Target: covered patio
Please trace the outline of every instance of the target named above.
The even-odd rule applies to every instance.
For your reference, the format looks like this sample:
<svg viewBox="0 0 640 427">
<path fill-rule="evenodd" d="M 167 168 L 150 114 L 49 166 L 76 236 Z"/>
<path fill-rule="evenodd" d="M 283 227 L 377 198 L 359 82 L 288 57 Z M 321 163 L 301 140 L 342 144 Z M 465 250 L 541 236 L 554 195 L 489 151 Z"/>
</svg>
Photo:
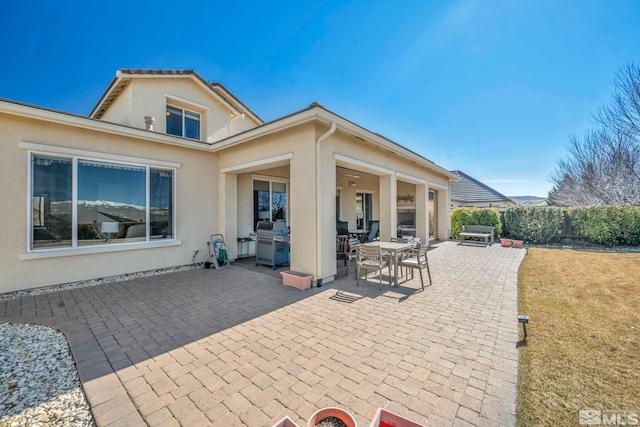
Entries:
<svg viewBox="0 0 640 427">
<path fill-rule="evenodd" d="M 388 240 L 401 232 L 411 233 L 426 243 L 432 236 L 443 240 L 449 238 L 450 222 L 449 216 L 450 198 L 449 182 L 456 179 L 449 171 L 379 135 L 358 126 L 313 103 L 307 110 L 248 132 L 236 141 L 230 138 L 214 148 L 219 157 L 218 181 L 217 232 L 223 232 L 228 242 L 232 242 L 229 253 L 231 259 L 238 257 L 235 241 L 255 233 L 257 221 L 284 221 L 290 229 L 290 266 L 293 270 L 313 275 L 314 283 L 330 283 L 336 276 L 336 224 L 338 220 L 346 221 L 350 229 L 366 232 L 370 220 L 379 220 L 381 240 Z"/>
<path fill-rule="evenodd" d="M 456 245 L 453 241 L 434 244 L 428 253 L 434 284 L 422 291 L 418 278 L 395 287 L 379 288 L 376 280 L 363 282 L 356 288 L 353 274 L 322 287 L 302 291 L 284 286 L 275 277 L 235 266 L 221 271 L 198 269 L 90 287 L 0 301 L 0 321 L 40 323 L 58 328 L 66 333 L 97 425 L 222 425 L 271 426 L 286 415 L 302 426 L 319 407 L 338 406 L 352 413 L 360 426 L 366 426 L 379 406 L 425 425 L 514 425 L 517 366 L 517 271 L 525 251 L 494 246 L 483 248 Z"/>
</svg>

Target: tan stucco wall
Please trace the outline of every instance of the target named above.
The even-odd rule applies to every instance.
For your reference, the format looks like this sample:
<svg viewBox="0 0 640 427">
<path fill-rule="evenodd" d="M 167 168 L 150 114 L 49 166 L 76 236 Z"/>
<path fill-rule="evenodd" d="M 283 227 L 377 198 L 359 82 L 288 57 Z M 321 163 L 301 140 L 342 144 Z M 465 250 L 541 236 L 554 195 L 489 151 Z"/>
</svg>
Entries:
<svg viewBox="0 0 640 427">
<path fill-rule="evenodd" d="M 132 121 L 135 117 L 133 114 L 133 94 L 132 85 L 128 84 L 118 97 L 117 101 L 102 115 L 102 120 L 106 121 L 145 129 L 145 124 L 144 119 L 133 122 Z M 161 120 L 162 116 L 155 116 L 157 120 Z"/>
<path fill-rule="evenodd" d="M 400 207 L 404 207 L 411 206 L 415 207 L 415 194 L 416 190 L 415 188 L 415 184 L 411 184 L 403 182 L 399 180 L 397 184 L 398 191 L 398 196 L 414 196 L 414 200 L 413 202 L 406 200 L 399 200 L 397 205 Z"/>
<path fill-rule="evenodd" d="M 190 264 L 195 250 L 200 250 L 195 262 L 203 262 L 207 252 L 206 240 L 217 221 L 217 187 L 209 184 L 217 180 L 216 154 L 157 143 L 130 137 L 119 136 L 0 113 L 0 168 L 2 175 L 0 182 L 0 192 L 5 200 L 4 208 L 0 210 L 0 223 L 4 224 L 0 249 L 0 293 L 99 277 L 104 277 L 171 266 Z M 27 201 L 27 182 L 28 150 L 19 147 L 20 141 L 156 160 L 181 163 L 181 167 L 176 170 L 176 238 L 183 243 L 179 246 L 133 250 L 108 253 L 88 254 L 41 259 L 20 260 L 19 257 L 27 252 L 28 224 Z"/>
<path fill-rule="evenodd" d="M 0 167 L 6 177 L 0 184 L 0 193 L 16 201 L 11 208 L 0 211 L 2 223 L 16 225 L 3 234 L 3 246 L 0 253 L 0 292 L 55 284 L 190 263 L 195 249 L 200 251 L 196 261 L 204 261 L 207 251 L 206 243 L 211 233 L 224 233 L 231 259 L 236 257 L 236 238 L 253 231 L 252 214 L 253 179 L 257 176 L 288 179 L 289 224 L 291 228 L 291 269 L 313 274 L 317 279 L 331 280 L 336 273 L 335 236 L 336 186 L 342 187 L 343 217 L 355 229 L 355 192 L 370 191 L 374 198 L 373 218 L 381 221 L 381 238 L 385 240 L 396 234 L 396 195 L 412 188 L 416 195 L 417 217 L 428 215 L 428 185 L 439 187 L 437 208 L 439 237 L 447 234 L 450 203 L 447 177 L 384 148 L 375 146 L 338 130 L 318 144 L 317 140 L 327 132 L 329 126 L 319 122 L 309 122 L 214 152 L 185 148 L 128 136 L 117 136 L 100 131 L 4 115 L 0 117 L 0 152 Z M 178 246 L 28 260 L 19 260 L 27 250 L 27 150 L 19 148 L 20 141 L 163 161 L 182 163 L 176 172 L 176 238 L 183 243 Z M 158 86 L 158 82 L 141 80 L 139 86 L 132 87 L 133 117 L 149 115 L 147 108 L 157 108 L 156 116 L 164 117 L 165 105 L 164 91 L 201 103 L 207 100 L 194 82 L 184 81 L 184 89 L 172 81 L 170 87 Z M 335 177 L 338 164 L 375 175 L 358 181 L 356 188 Z M 416 228 L 423 235 L 427 229 L 426 220 Z M 163 132 L 164 121 L 156 122 L 156 131 Z M 418 184 L 404 182 L 407 176 L 418 180 Z"/>
<path fill-rule="evenodd" d="M 244 131 L 252 129 L 259 125 L 259 123 L 255 122 L 245 115 L 244 117 L 239 117 L 232 120 L 230 125 L 231 135 L 235 135 Z"/>
<path fill-rule="evenodd" d="M 280 132 L 276 135 L 269 135 L 219 152 L 219 166 L 221 170 L 245 165 L 283 155 L 291 155 L 291 160 L 284 161 L 285 165 L 268 163 L 228 173 L 238 175 L 238 223 L 236 228 L 225 227 L 225 232 L 229 237 L 229 241 L 234 240 L 239 236 L 244 237 L 252 231 L 253 205 L 252 193 L 253 189 L 253 178 L 257 176 L 286 179 L 291 176 L 289 184 L 289 225 L 291 229 L 291 269 L 316 275 L 316 259 L 315 228 L 316 212 L 314 171 L 315 167 L 313 125 L 307 124 Z"/>
<path fill-rule="evenodd" d="M 133 78 L 125 90 L 114 102 L 104 114 L 103 120 L 121 124 L 125 124 L 143 129 L 145 128 L 144 116 L 154 116 L 156 120 L 154 127 L 155 132 L 166 133 L 166 103 L 184 108 L 201 114 L 201 140 L 210 142 L 214 142 L 239 132 L 253 128 L 258 125 L 248 117 L 231 120 L 231 111 L 214 96 L 199 84 L 188 78 Z M 165 93 L 208 107 L 209 110 L 192 105 L 173 98 L 164 97 Z"/>
</svg>

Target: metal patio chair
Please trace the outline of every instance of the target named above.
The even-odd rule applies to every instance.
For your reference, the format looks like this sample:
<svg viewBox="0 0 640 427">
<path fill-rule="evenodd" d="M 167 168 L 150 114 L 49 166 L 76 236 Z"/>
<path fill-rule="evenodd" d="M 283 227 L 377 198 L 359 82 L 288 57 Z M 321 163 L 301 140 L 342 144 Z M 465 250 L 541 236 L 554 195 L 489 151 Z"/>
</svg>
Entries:
<svg viewBox="0 0 640 427">
<path fill-rule="evenodd" d="M 432 281 L 428 262 L 427 253 L 427 247 L 426 246 L 422 247 L 419 247 L 410 251 L 408 257 L 401 261 L 400 265 L 406 268 L 411 268 L 411 280 L 414 276 L 413 270 L 418 269 L 420 274 L 420 278 L 423 291 L 424 289 L 424 282 L 422 270 L 425 269 L 427 270 L 429 281 L 429 285 L 432 286 Z"/>
<path fill-rule="evenodd" d="M 376 246 L 359 245 L 358 247 L 356 261 L 356 266 L 357 286 L 359 286 L 360 272 L 361 268 L 365 270 L 365 278 L 368 270 L 379 270 L 380 290 L 382 287 L 382 272 L 386 265 L 389 272 L 389 277 L 391 277 L 390 261 L 383 258 L 380 247 Z M 390 283 L 391 285 L 391 278 Z"/>
<path fill-rule="evenodd" d="M 347 260 L 345 276 L 348 276 L 348 273 L 351 261 L 353 261 L 357 259 L 357 253 L 360 242 L 358 238 L 349 238 L 347 245 L 348 245 Z"/>
</svg>

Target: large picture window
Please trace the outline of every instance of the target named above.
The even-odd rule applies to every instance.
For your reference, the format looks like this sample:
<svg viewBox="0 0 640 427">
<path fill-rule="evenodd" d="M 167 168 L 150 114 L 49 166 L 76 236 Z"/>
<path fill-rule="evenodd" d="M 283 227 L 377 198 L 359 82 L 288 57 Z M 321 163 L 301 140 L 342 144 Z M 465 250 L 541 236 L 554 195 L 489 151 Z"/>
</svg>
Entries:
<svg viewBox="0 0 640 427">
<path fill-rule="evenodd" d="M 146 241 L 163 238 L 173 238 L 173 201 L 174 171 L 145 166 L 91 160 L 74 157 L 67 158 L 33 154 L 31 158 L 32 168 L 32 182 L 31 249 L 70 247 Z"/>
<path fill-rule="evenodd" d="M 168 134 L 180 136 L 193 139 L 200 139 L 200 114 L 181 108 L 167 105 L 166 110 L 166 131 Z"/>
</svg>

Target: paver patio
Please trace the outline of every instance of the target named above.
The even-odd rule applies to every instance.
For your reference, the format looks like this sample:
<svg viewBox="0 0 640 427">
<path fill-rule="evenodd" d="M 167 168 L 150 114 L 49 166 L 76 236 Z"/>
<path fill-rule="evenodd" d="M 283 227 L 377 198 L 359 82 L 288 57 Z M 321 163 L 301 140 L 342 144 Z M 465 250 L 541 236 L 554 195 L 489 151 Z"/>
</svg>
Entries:
<svg viewBox="0 0 640 427">
<path fill-rule="evenodd" d="M 439 242 L 428 252 L 434 284 L 422 291 L 418 277 L 395 288 L 379 288 L 377 278 L 356 285 L 354 275 L 305 292 L 283 285 L 274 277 L 237 267 L 218 271 L 199 269 L 4 301 L 0 301 L 0 321 L 27 322 L 51 325 L 66 333 L 97 425 L 272 426 L 286 414 L 302 427 L 315 410 L 334 405 L 352 412 L 360 427 L 368 425 L 378 406 L 430 426 L 499 426 L 515 424 L 515 388 L 517 377 L 517 270 L 526 251 L 501 247 L 461 246 L 453 242 Z"/>
</svg>

